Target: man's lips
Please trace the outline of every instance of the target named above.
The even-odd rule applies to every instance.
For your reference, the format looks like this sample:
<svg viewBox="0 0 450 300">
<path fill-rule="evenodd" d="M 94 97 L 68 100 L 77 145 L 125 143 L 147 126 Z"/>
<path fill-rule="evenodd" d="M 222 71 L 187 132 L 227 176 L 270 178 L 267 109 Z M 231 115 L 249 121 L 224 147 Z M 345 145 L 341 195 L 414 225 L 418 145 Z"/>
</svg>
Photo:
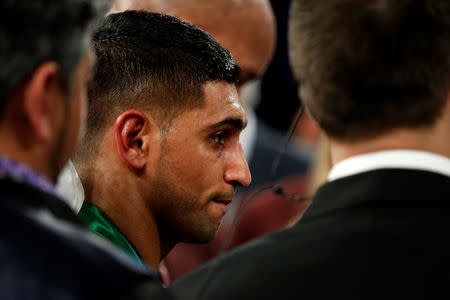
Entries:
<svg viewBox="0 0 450 300">
<path fill-rule="evenodd" d="M 232 199 L 213 199 L 212 201 L 216 203 L 222 204 L 226 206 L 228 206 L 232 201 Z"/>
</svg>

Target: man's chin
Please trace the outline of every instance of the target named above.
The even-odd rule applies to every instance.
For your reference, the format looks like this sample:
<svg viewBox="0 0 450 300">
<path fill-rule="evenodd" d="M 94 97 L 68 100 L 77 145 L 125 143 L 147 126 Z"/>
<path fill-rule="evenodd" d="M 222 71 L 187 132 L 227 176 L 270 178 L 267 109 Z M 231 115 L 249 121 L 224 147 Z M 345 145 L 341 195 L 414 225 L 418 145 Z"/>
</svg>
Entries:
<svg viewBox="0 0 450 300">
<path fill-rule="evenodd" d="M 209 243 L 210 242 L 215 238 L 219 226 L 214 225 L 210 225 L 208 229 L 204 228 L 201 229 L 203 230 L 198 230 L 190 234 L 183 239 L 182 242 L 186 243 L 197 244 Z"/>
</svg>

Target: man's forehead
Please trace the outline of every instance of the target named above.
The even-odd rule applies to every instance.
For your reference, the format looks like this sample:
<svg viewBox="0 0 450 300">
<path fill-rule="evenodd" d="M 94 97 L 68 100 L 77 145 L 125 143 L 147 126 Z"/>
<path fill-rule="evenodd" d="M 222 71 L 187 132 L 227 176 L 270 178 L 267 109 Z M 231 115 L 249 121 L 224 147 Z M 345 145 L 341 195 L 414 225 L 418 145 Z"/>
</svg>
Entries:
<svg viewBox="0 0 450 300">
<path fill-rule="evenodd" d="M 227 82 L 215 82 L 206 84 L 204 88 L 204 100 L 205 104 L 203 107 L 205 116 L 204 123 L 210 123 L 219 122 L 224 119 L 233 119 L 240 120 L 244 123 L 246 123 L 246 117 L 245 112 L 241 104 L 235 85 Z"/>
<path fill-rule="evenodd" d="M 242 109 L 242 108 L 239 97 L 237 91 L 229 94 L 228 96 L 225 100 L 225 104 L 237 109 Z M 234 90 L 236 89 L 234 86 Z"/>
<path fill-rule="evenodd" d="M 214 105 L 225 107 L 229 106 L 238 108 L 241 107 L 235 83 L 232 83 L 221 80 L 222 81 L 217 81 L 209 82 L 203 85 L 203 95 L 205 104 L 210 106 Z"/>
<path fill-rule="evenodd" d="M 215 81 L 204 84 L 203 89 L 203 105 L 194 108 L 188 109 L 181 113 L 172 120 L 171 128 L 176 128 L 203 132 L 207 132 L 222 126 L 229 125 L 241 131 L 247 124 L 246 114 L 241 104 L 234 84 L 223 81 Z"/>
</svg>

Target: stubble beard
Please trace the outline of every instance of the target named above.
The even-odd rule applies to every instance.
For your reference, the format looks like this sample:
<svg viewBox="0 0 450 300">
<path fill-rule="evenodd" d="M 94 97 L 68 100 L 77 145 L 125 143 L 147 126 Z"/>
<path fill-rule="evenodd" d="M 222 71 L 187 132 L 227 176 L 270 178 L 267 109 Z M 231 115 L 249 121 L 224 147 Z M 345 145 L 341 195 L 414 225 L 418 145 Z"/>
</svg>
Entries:
<svg viewBox="0 0 450 300">
<path fill-rule="evenodd" d="M 159 202 L 159 208 L 155 215 L 160 231 L 161 237 L 165 236 L 170 238 L 176 243 L 180 242 L 193 243 L 205 243 L 210 241 L 215 237 L 218 227 L 209 217 L 206 211 L 206 206 L 201 207 L 195 204 L 200 200 L 191 194 L 189 187 L 181 187 L 176 180 L 171 180 L 169 174 L 170 170 L 175 170 L 169 166 L 164 158 L 165 152 L 160 152 L 162 153 L 158 163 L 154 188 L 153 199 Z"/>
</svg>

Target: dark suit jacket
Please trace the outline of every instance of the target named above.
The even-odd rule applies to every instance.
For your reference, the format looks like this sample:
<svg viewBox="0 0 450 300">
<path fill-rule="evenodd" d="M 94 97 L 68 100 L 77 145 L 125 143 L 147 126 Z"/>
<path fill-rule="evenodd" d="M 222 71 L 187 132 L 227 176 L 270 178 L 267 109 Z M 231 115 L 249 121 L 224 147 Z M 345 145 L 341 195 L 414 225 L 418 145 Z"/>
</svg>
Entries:
<svg viewBox="0 0 450 300">
<path fill-rule="evenodd" d="M 59 199 L 27 185 L 17 183 L 7 179 L 0 179 L 0 299 L 44 299 L 123 299 L 140 299 L 146 294 L 145 299 L 166 299 L 166 292 L 159 284 L 156 274 L 134 263 L 134 261 L 103 242 L 84 229 L 68 206 Z"/>
<path fill-rule="evenodd" d="M 391 169 L 372 171 L 340 179 L 326 184 L 319 190 L 302 219 L 293 228 L 263 238 L 236 249 L 224 257 L 213 261 L 170 286 L 176 295 L 185 299 L 377 299 L 450 299 L 449 281 L 450 277 L 450 216 L 448 208 L 450 201 L 450 177 L 424 171 Z"/>
</svg>

